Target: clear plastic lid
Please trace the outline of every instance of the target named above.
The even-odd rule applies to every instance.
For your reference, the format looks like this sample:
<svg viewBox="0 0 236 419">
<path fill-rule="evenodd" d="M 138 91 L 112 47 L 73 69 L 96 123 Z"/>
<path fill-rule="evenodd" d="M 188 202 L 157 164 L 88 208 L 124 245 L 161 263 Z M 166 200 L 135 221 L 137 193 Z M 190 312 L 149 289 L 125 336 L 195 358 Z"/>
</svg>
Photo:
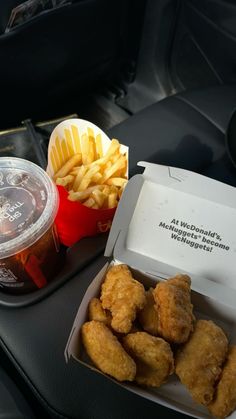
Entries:
<svg viewBox="0 0 236 419">
<path fill-rule="evenodd" d="M 39 239 L 50 227 L 54 221 L 58 208 L 59 199 L 57 189 L 53 182 L 44 170 L 35 164 L 29 161 L 17 158 L 2 157 L 0 160 L 0 259 L 8 257 L 27 248 Z"/>
</svg>

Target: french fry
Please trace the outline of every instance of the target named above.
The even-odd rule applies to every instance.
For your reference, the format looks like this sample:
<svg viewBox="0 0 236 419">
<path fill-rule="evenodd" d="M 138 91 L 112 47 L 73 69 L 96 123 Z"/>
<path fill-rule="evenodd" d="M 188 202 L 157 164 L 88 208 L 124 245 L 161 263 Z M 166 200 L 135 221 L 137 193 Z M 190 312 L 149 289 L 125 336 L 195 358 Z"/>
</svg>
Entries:
<svg viewBox="0 0 236 419">
<path fill-rule="evenodd" d="M 81 166 L 76 166 L 68 173 L 71 175 L 76 176 Z"/>
<path fill-rule="evenodd" d="M 74 176 L 70 175 L 68 175 L 62 178 L 59 178 L 59 176 L 56 180 L 56 184 L 59 185 L 66 187 L 67 186 L 71 184 L 74 180 Z"/>
<path fill-rule="evenodd" d="M 104 155 L 106 156 L 110 156 L 114 154 L 115 154 L 116 151 L 119 150 L 120 146 L 120 144 L 118 140 L 114 139 L 112 139 L 109 147 L 106 154 Z"/>
<path fill-rule="evenodd" d="M 114 174 L 113 172 L 112 178 L 122 177 L 126 178 L 125 174 L 126 172 L 125 166 L 123 169 L 117 170 Z"/>
<path fill-rule="evenodd" d="M 105 198 L 103 204 L 103 208 L 107 208 L 108 206 L 108 198 L 110 191 L 110 187 L 107 185 L 102 185 L 103 188 L 102 191 L 105 196 Z"/>
<path fill-rule="evenodd" d="M 113 185 L 117 187 L 122 187 L 127 183 L 127 179 L 120 177 L 116 177 L 112 178 L 109 178 L 105 183 L 108 185 Z"/>
<path fill-rule="evenodd" d="M 107 163 L 105 168 L 106 170 L 112 167 L 112 162 L 110 159 Z"/>
<path fill-rule="evenodd" d="M 101 158 L 93 162 L 92 164 L 105 165 L 110 159 L 113 154 L 119 149 L 120 145 L 118 141 L 119 140 L 113 139 L 112 138 L 110 146 L 105 155 Z"/>
<path fill-rule="evenodd" d="M 108 208 L 112 208 L 116 206 L 117 206 L 117 193 L 110 193 L 108 197 Z"/>
<path fill-rule="evenodd" d="M 110 194 L 110 189 L 108 185 L 105 185 L 102 190 L 102 191 L 108 198 L 109 192 Z"/>
<path fill-rule="evenodd" d="M 79 193 L 79 191 L 83 191 L 87 189 L 89 186 L 91 182 L 91 178 L 86 178 L 84 177 L 81 182 L 77 190 Z"/>
<path fill-rule="evenodd" d="M 101 179 L 102 179 L 102 174 L 99 172 L 95 173 L 92 177 L 92 182 L 96 184 L 99 184 Z"/>
<path fill-rule="evenodd" d="M 96 204 L 95 200 L 91 197 L 82 204 L 88 207 L 91 208 Z"/>
<path fill-rule="evenodd" d="M 117 161 L 109 168 L 104 171 L 103 177 L 101 181 L 101 183 L 103 183 L 111 177 L 116 171 L 121 169 L 125 166 L 126 162 L 126 159 L 122 154 Z"/>
<path fill-rule="evenodd" d="M 91 167 L 85 174 L 79 185 L 78 189 L 76 190 L 81 191 L 82 191 L 86 189 L 89 185 L 91 181 L 93 176 L 99 171 L 100 167 L 95 165 L 96 166 Z"/>
<path fill-rule="evenodd" d="M 123 166 L 124 167 L 118 170 L 114 173 L 113 173 L 112 177 L 125 177 L 126 179 L 127 163 L 127 158 L 126 154 L 122 156 L 126 157 L 125 158 L 125 165 Z"/>
<path fill-rule="evenodd" d="M 82 165 L 79 169 L 76 176 L 73 186 L 73 190 L 76 191 L 78 188 L 82 180 L 86 173 L 87 169 L 86 167 Z"/>
<path fill-rule="evenodd" d="M 103 205 L 106 198 L 106 196 L 101 190 L 97 189 L 96 189 L 92 191 L 91 196 L 95 201 L 99 208 L 101 208 Z"/>
<path fill-rule="evenodd" d="M 62 178 L 66 176 L 74 166 L 75 166 L 81 162 L 81 154 L 80 153 L 73 155 L 56 173 L 54 176 L 55 181 L 58 177 Z"/>
<path fill-rule="evenodd" d="M 95 166 L 90 167 L 88 171 L 86 172 L 85 177 L 88 178 L 92 178 L 100 169 L 99 165 L 95 165 Z"/>
<path fill-rule="evenodd" d="M 119 159 L 120 155 L 119 149 L 118 151 L 117 151 L 112 155 L 110 160 L 113 165 L 118 159 Z"/>
<path fill-rule="evenodd" d="M 118 188 L 116 186 L 112 185 L 110 185 L 109 188 L 109 193 L 114 193 L 118 194 Z"/>
<path fill-rule="evenodd" d="M 69 194 L 68 199 L 72 201 L 82 201 L 88 199 L 93 191 L 96 189 L 102 189 L 102 186 L 100 185 L 95 185 L 88 188 L 84 191 L 75 192 L 72 190 L 69 191 Z"/>
</svg>

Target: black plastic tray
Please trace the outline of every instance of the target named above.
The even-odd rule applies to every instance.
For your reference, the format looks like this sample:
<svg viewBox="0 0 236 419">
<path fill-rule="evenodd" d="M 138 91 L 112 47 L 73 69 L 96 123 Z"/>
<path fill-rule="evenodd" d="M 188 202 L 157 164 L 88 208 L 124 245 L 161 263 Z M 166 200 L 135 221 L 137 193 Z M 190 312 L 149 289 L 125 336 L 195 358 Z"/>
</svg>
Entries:
<svg viewBox="0 0 236 419">
<path fill-rule="evenodd" d="M 104 251 L 105 245 L 107 238 L 107 234 L 103 234 L 96 237 L 87 238 L 83 239 L 70 248 L 66 248 L 62 246 L 62 250 L 65 254 L 65 263 L 59 274 L 44 288 L 26 294 L 18 295 L 10 294 L 0 291 L 0 305 L 8 307 L 21 307 L 31 305 L 41 300 L 46 297 L 71 278 Z M 15 157 L 23 158 L 32 161 L 45 169 L 45 163 L 47 160 L 47 148 L 50 135 L 55 126 L 64 119 L 78 116 L 76 115 L 71 115 L 64 118 L 34 125 L 30 120 L 23 122 L 23 126 L 12 130 L 0 132 L 0 156 Z"/>
</svg>

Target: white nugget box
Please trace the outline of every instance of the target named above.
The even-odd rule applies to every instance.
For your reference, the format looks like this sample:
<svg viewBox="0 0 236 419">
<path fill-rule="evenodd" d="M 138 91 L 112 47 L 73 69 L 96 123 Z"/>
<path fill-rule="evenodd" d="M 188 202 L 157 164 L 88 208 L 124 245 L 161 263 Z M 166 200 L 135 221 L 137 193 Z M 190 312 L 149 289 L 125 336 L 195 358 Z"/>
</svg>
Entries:
<svg viewBox="0 0 236 419">
<path fill-rule="evenodd" d="M 142 162 L 138 165 L 145 167 L 144 175 L 137 175 L 130 179 L 118 207 L 109 236 L 105 252 L 105 256 L 113 256 L 113 263 L 125 263 L 133 270 L 136 278 L 149 286 L 178 273 L 188 273 L 192 280 L 192 300 L 196 317 L 200 318 L 211 319 L 224 329 L 228 336 L 230 343 L 236 344 L 236 239 L 234 229 L 236 222 L 236 197 L 235 188 L 185 170 Z M 172 375 L 166 384 L 157 389 L 148 388 L 144 389 L 134 384 L 116 383 L 139 395 L 155 402 L 197 418 L 211 418 L 206 408 L 194 402 L 188 392 L 175 375 Z M 87 320 L 87 306 L 92 297 L 99 295 L 101 285 L 109 265 L 108 262 L 88 287 L 77 313 L 65 350 L 65 356 L 67 363 L 71 357 L 100 373 L 89 361 L 81 346 L 79 337 L 82 324 Z M 229 417 L 236 419 L 236 412 Z"/>
</svg>

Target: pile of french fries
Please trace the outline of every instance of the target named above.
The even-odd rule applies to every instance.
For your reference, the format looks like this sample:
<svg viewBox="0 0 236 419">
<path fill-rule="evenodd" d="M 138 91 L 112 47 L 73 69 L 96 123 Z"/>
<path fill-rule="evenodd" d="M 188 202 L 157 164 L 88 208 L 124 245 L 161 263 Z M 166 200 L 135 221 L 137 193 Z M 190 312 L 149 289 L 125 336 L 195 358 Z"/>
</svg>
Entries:
<svg viewBox="0 0 236 419">
<path fill-rule="evenodd" d="M 126 154 L 122 154 L 120 150 L 120 144 L 118 140 L 112 138 L 109 148 L 105 154 L 103 154 L 101 136 L 93 137 L 91 135 L 83 134 L 80 139 L 80 152 L 71 156 L 59 170 L 55 173 L 54 178 L 56 184 L 65 187 L 69 193 L 68 198 L 71 201 L 78 201 L 89 208 L 98 209 L 104 209 L 116 207 L 127 182 L 127 158 Z"/>
</svg>

